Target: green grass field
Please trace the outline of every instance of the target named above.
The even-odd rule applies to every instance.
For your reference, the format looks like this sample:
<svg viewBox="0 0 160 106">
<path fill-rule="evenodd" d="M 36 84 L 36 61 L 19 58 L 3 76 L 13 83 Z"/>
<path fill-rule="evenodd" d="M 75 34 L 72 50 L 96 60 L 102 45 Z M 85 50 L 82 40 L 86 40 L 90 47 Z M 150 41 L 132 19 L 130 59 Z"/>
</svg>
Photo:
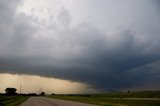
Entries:
<svg viewBox="0 0 160 106">
<path fill-rule="evenodd" d="M 115 93 L 97 94 L 85 94 L 79 95 L 81 94 L 73 95 L 61 95 L 45 96 L 48 97 L 58 99 L 69 100 L 74 101 L 87 103 L 91 104 L 95 104 L 101 106 L 160 106 L 160 92 L 158 91 L 149 91 L 145 92 L 139 92 L 121 93 Z M 27 95 L 21 96 L 23 95 L 11 96 L 7 96 L 1 95 L 0 98 L 0 106 L 17 106 L 28 99 L 31 96 L 25 96 Z M 139 100 L 143 98 L 144 99 L 144 98 L 151 99 L 156 98 L 157 100 Z M 133 100 L 133 98 L 138 98 L 138 100 Z M 131 99 L 126 99 L 126 98 L 130 98 Z"/>
<path fill-rule="evenodd" d="M 124 99 L 127 98 L 156 98 L 160 99 L 160 92 L 134 92 L 130 93 L 114 93 L 100 94 L 84 95 L 58 95 L 48 96 L 51 98 L 61 99 L 74 101 L 87 103 L 94 104 L 102 106 L 160 106 L 160 100 L 136 100 Z"/>
<path fill-rule="evenodd" d="M 29 98 L 28 96 L 0 96 L 0 106 L 19 106 L 19 104 L 20 104 Z"/>
</svg>

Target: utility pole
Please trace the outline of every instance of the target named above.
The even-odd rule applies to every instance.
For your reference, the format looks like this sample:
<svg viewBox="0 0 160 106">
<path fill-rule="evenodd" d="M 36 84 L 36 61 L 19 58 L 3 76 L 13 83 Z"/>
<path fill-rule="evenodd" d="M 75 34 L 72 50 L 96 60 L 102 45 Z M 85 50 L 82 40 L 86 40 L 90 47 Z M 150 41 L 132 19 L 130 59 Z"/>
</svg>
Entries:
<svg viewBox="0 0 160 106">
<path fill-rule="evenodd" d="M 41 87 L 41 93 L 42 91 L 42 85 Z"/>
<path fill-rule="evenodd" d="M 21 93 L 22 87 L 22 83 L 20 86 L 20 95 Z"/>
</svg>

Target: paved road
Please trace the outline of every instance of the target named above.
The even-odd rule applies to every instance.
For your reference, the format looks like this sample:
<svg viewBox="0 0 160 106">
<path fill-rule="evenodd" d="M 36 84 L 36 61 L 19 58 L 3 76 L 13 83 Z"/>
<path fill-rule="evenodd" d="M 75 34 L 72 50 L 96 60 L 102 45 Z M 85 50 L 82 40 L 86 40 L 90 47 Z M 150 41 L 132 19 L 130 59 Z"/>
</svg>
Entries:
<svg viewBox="0 0 160 106">
<path fill-rule="evenodd" d="M 23 102 L 20 106 L 97 106 L 95 105 L 86 104 L 77 102 L 63 100 L 59 100 L 50 98 L 40 97 L 30 97 L 27 101 Z"/>
</svg>

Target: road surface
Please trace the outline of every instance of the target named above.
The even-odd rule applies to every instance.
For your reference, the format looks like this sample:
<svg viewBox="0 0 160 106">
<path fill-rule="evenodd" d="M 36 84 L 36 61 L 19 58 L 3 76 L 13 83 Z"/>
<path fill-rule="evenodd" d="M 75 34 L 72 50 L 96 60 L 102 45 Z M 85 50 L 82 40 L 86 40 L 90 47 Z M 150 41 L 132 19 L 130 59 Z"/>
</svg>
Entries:
<svg viewBox="0 0 160 106">
<path fill-rule="evenodd" d="M 23 102 L 20 106 L 97 106 L 95 105 L 94 105 L 82 103 L 70 101 L 62 100 L 55 99 L 43 97 L 30 97 L 27 101 Z"/>
</svg>

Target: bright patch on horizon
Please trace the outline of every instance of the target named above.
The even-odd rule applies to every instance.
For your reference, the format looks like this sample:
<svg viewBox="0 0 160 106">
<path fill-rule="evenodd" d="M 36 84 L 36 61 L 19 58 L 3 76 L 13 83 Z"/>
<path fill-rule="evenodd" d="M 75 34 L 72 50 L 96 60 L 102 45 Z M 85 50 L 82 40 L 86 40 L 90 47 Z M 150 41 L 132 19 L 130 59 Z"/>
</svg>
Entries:
<svg viewBox="0 0 160 106">
<path fill-rule="evenodd" d="M 22 85 L 22 93 L 40 93 L 41 91 L 41 85 L 42 87 L 42 91 L 43 91 L 48 94 L 54 93 L 59 94 L 64 94 L 85 93 L 83 92 L 87 90 L 88 85 L 81 83 L 68 81 L 66 80 L 51 78 L 43 77 L 31 75 L 27 75 L 9 74 L 0 74 L 0 78 L 1 78 L 0 82 L 1 86 L 0 88 L 0 92 L 5 92 L 5 88 L 9 87 L 13 87 L 16 88 L 18 93 L 20 92 L 20 85 Z"/>
</svg>

